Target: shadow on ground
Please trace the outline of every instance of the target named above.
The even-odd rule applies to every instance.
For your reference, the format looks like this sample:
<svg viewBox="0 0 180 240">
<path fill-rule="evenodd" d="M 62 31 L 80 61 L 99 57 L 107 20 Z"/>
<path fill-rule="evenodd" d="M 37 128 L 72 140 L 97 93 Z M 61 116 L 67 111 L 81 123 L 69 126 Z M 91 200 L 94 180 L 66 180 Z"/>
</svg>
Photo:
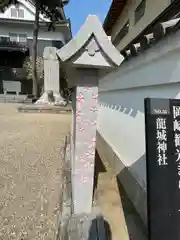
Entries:
<svg viewBox="0 0 180 240">
<path fill-rule="evenodd" d="M 112 240 L 112 235 L 110 225 L 108 222 L 109 221 L 103 220 L 102 220 L 103 222 L 102 223 L 105 230 L 105 239 L 104 239 L 103 235 L 102 237 L 100 232 L 100 236 L 98 236 L 99 238 L 97 239 L 111 240 Z M 92 240 L 96 239 L 94 233 L 97 232 L 97 220 L 95 219 L 93 219 L 92 222 L 89 232 L 89 236 L 88 240 Z M 101 230 L 100 228 L 99 230 Z"/>
<path fill-rule="evenodd" d="M 103 163 L 100 158 L 100 157 L 97 151 L 96 150 L 95 157 L 95 162 L 94 177 L 94 186 L 93 195 L 95 198 L 95 193 L 97 188 L 98 182 L 98 178 L 100 173 L 105 173 L 107 172 L 105 167 Z"/>
<path fill-rule="evenodd" d="M 112 170 L 105 166 L 97 152 L 96 151 L 95 166 L 94 189 L 94 197 L 104 212 L 102 213 L 108 218 L 108 222 L 106 223 L 106 227 L 110 233 L 109 234 L 109 239 L 114 239 L 129 240 L 127 239 L 136 240 L 147 240 L 147 230 L 142 221 L 128 197 L 124 189 L 121 184 L 118 180 L 116 175 Z M 120 230 L 116 231 L 118 227 L 122 229 Z M 112 229 L 111 225 L 112 223 L 113 229 Z"/>
<path fill-rule="evenodd" d="M 124 215 L 128 232 L 129 236 L 129 239 L 134 240 L 146 240 L 148 239 L 147 234 L 147 230 L 140 217 L 136 211 L 133 205 L 129 199 L 123 187 L 119 181 L 118 179 L 117 179 L 119 191 L 119 195 L 121 199 Z"/>
</svg>

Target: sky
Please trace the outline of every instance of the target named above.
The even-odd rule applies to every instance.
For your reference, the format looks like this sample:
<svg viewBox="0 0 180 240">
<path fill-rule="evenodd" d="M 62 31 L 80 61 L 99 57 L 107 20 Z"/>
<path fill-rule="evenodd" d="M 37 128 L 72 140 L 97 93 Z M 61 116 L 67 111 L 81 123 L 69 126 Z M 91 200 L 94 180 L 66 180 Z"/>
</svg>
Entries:
<svg viewBox="0 0 180 240">
<path fill-rule="evenodd" d="M 85 22 L 87 15 L 91 14 L 95 14 L 98 16 L 102 23 L 103 23 L 104 20 L 111 4 L 112 0 L 69 0 L 69 2 L 65 8 L 65 11 L 66 17 L 71 19 L 71 24 L 73 36 L 76 35 L 76 34 L 81 26 Z"/>
</svg>

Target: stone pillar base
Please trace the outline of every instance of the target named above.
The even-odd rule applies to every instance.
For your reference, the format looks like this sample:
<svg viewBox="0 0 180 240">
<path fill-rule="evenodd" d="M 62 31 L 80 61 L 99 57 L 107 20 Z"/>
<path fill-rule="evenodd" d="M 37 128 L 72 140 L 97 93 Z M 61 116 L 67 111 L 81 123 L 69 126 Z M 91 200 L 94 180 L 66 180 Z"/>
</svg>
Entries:
<svg viewBox="0 0 180 240">
<path fill-rule="evenodd" d="M 35 104 L 44 105 L 44 104 L 46 105 L 50 105 L 63 106 L 67 105 L 67 104 L 66 100 L 61 97 L 60 93 L 56 93 L 54 91 L 53 94 L 54 99 L 52 100 L 50 100 L 48 96 L 48 92 L 44 92 L 42 96 L 35 102 Z"/>
<path fill-rule="evenodd" d="M 104 240 L 111 239 L 112 234 L 110 231 L 110 226 L 108 222 L 103 219 L 105 218 L 101 215 L 98 215 L 92 212 L 93 213 L 87 214 L 83 214 L 85 213 L 79 214 L 73 214 L 66 222 L 62 227 L 61 225 L 60 233 L 58 237 L 58 240 L 68 240 L 66 239 L 73 240 L 77 239 L 80 240 L 89 240 L 100 239 Z M 107 236 L 106 234 L 107 231 Z"/>
</svg>

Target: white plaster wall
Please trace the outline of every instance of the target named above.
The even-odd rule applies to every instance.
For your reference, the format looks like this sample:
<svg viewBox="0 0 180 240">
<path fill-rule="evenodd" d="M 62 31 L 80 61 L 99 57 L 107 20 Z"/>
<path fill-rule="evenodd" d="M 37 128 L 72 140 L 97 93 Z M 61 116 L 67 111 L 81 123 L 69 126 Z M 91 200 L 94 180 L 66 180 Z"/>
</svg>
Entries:
<svg viewBox="0 0 180 240">
<path fill-rule="evenodd" d="M 34 18 L 34 15 L 29 11 L 28 10 L 28 9 L 21 5 L 20 4 L 19 8 L 24 10 L 24 16 L 26 17 L 22 18 L 18 18 L 18 19 L 22 20 L 26 19 L 27 20 L 32 20 L 33 22 Z M 17 19 L 17 18 L 15 18 L 11 17 L 11 8 L 13 7 L 14 9 L 14 6 L 12 6 L 11 7 L 7 9 L 4 13 L 0 13 L 0 18 L 4 18 Z"/>
<path fill-rule="evenodd" d="M 12 5 L 8 8 L 6 10 L 4 13 L 0 13 L 0 18 L 6 18 L 20 20 L 22 21 L 22 24 L 18 24 L 18 23 L 11 24 L 1 25 L 0 30 L 0 36 L 9 37 L 9 33 L 19 33 L 17 34 L 25 33 L 29 39 L 32 39 L 33 37 L 33 23 L 32 25 L 24 24 L 24 27 L 23 24 L 23 20 L 28 21 L 34 21 L 35 19 L 35 10 L 34 6 L 29 3 L 28 1 L 24 0 L 19 0 L 20 4 L 17 7 L 24 10 L 24 18 L 12 18 L 11 15 L 11 10 L 12 6 L 13 8 L 16 6 Z M 52 32 L 48 32 L 47 26 L 42 28 L 40 28 L 38 39 L 45 40 L 60 40 L 64 42 L 64 37 L 62 32 L 58 31 L 58 28 L 56 28 L 56 32 L 50 31 Z M 49 20 L 40 14 L 40 21 L 49 21 Z"/>
<path fill-rule="evenodd" d="M 29 3 L 29 2 L 25 0 L 21 0 L 18 2 L 20 2 L 17 6 L 19 8 L 24 10 L 24 18 L 19 18 L 18 19 L 23 20 L 27 20 L 34 21 L 35 19 L 35 10 L 34 6 Z M 16 19 L 18 18 L 16 18 L 11 17 L 11 8 L 12 8 L 16 7 L 13 5 L 12 5 L 3 12 L 5 13 L 0 13 L 0 18 L 5 18 Z M 46 18 L 41 14 L 40 15 L 40 21 L 50 21 Z"/>
<path fill-rule="evenodd" d="M 11 27 L 7 26 L 1 26 L 0 29 L 0 36 L 5 37 L 9 37 L 9 33 L 19 33 L 17 34 L 23 33 L 27 34 L 27 38 L 30 39 L 34 38 L 33 37 L 33 26 L 26 26 L 28 25 L 22 26 L 22 23 L 18 28 L 18 24 L 14 24 L 14 28 L 12 25 Z M 62 32 L 57 32 L 59 31 L 54 32 L 52 31 L 48 32 L 47 27 L 45 28 L 40 28 L 39 34 L 38 35 L 38 39 L 43 40 L 60 40 L 64 42 L 64 36 Z"/>
<path fill-rule="evenodd" d="M 126 5 L 122 13 L 117 21 L 114 25 L 112 29 L 112 42 L 118 33 L 123 27 L 125 23 L 126 23 L 128 19 L 130 23 L 129 32 L 120 42 L 117 46 L 118 49 L 121 50 L 137 36 L 146 27 L 171 4 L 171 0 L 146 0 L 146 7 L 144 16 L 135 24 L 135 11 L 137 7 L 141 2 L 143 0 L 128 0 Z"/>
<path fill-rule="evenodd" d="M 110 145 L 124 164 L 124 165 L 128 167 L 132 174 L 146 191 L 145 138 L 144 111 L 144 98 L 148 97 L 167 98 L 180 98 L 180 32 L 160 42 L 142 55 L 131 60 L 119 67 L 116 71 L 111 73 L 100 79 L 99 83 L 100 95 L 100 105 L 98 121 L 98 130 L 100 133 Z"/>
</svg>

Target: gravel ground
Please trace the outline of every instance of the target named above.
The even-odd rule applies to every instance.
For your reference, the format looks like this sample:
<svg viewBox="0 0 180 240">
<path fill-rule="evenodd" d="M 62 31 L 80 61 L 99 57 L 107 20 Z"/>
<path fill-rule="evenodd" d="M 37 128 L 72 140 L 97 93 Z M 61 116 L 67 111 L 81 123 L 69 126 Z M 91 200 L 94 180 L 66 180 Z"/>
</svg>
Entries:
<svg viewBox="0 0 180 240">
<path fill-rule="evenodd" d="M 17 113 L 15 104 L 0 104 L 0 192 L 0 239 L 5 240 L 17 239 L 18 240 L 34 240 L 38 239 L 53 240 L 57 229 L 57 215 L 59 212 L 59 199 L 61 191 L 61 169 L 62 151 L 64 144 L 64 139 L 70 128 L 70 114 L 65 115 L 55 114 L 39 114 Z"/>
</svg>

